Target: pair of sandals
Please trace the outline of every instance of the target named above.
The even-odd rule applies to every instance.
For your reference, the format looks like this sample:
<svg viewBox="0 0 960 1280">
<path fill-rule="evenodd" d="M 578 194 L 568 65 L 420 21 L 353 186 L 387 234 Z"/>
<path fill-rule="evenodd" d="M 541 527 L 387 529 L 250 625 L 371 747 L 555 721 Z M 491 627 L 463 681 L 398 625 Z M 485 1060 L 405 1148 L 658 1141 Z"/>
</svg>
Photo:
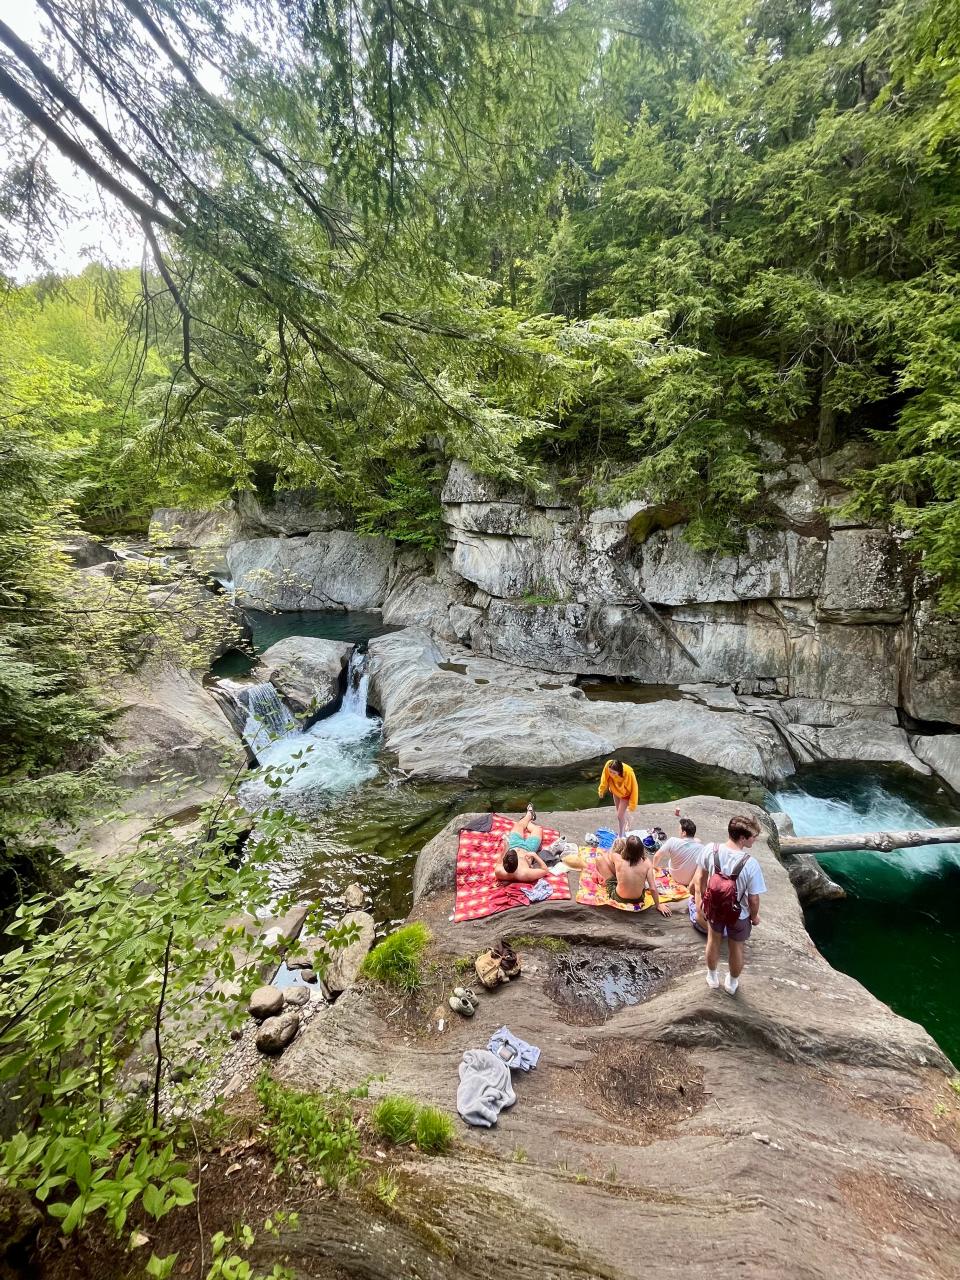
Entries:
<svg viewBox="0 0 960 1280">
<path fill-rule="evenodd" d="M 472 989 L 456 987 L 448 1001 L 450 1008 L 466 1017 L 473 1017 L 479 1004 L 479 999 Z"/>
</svg>

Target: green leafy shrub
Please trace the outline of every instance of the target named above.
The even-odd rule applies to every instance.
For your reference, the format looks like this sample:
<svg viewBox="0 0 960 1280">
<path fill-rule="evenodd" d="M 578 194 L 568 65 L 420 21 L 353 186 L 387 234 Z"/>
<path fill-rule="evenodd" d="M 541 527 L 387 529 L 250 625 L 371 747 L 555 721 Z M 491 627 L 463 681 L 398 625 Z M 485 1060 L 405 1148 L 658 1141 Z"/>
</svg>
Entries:
<svg viewBox="0 0 960 1280">
<path fill-rule="evenodd" d="M 363 1171 L 364 1163 L 361 1157 L 359 1133 L 353 1116 L 352 1101 L 366 1094 L 365 1086 L 351 1091 L 331 1091 L 324 1094 L 308 1094 L 286 1089 L 263 1072 L 258 1080 L 256 1090 L 268 1124 L 267 1141 L 277 1159 L 277 1172 L 281 1173 L 297 1162 L 303 1163 L 320 1174 L 327 1186 L 333 1188 L 356 1181 Z"/>
<path fill-rule="evenodd" d="M 416 1138 L 419 1109 L 415 1101 L 400 1095 L 389 1095 L 377 1103 L 372 1112 L 372 1124 L 378 1136 L 396 1145 L 405 1145 L 413 1142 Z"/>
<path fill-rule="evenodd" d="M 454 1140 L 454 1126 L 451 1117 L 446 1113 L 432 1106 L 427 1106 L 420 1109 L 416 1122 L 415 1142 L 418 1148 L 426 1154 L 440 1154 L 448 1150 Z"/>
<path fill-rule="evenodd" d="M 422 984 L 422 956 L 431 938 L 430 930 L 421 923 L 412 923 L 401 928 L 381 941 L 366 957 L 360 973 L 365 976 L 402 990 L 413 991 Z"/>
</svg>

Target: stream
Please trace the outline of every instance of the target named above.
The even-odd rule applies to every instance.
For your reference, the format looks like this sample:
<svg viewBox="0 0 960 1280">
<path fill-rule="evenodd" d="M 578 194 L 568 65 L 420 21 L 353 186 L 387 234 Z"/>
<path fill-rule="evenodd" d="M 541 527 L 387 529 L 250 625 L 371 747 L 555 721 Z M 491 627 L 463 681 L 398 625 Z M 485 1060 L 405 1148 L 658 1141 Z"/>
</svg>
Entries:
<svg viewBox="0 0 960 1280">
<path fill-rule="evenodd" d="M 260 758 L 269 768 L 291 770 L 280 792 L 269 789 L 255 771 L 240 792 L 251 809 L 278 802 L 310 824 L 310 835 L 298 836 L 273 875 L 274 889 L 319 904 L 325 924 L 342 915 L 344 890 L 353 881 L 362 883 L 381 932 L 404 920 L 410 908 L 413 870 L 418 852 L 455 815 L 466 810 L 522 811 L 529 799 L 542 811 L 595 807 L 599 761 L 547 776 L 490 777 L 468 782 L 410 781 L 380 749 L 380 721 L 368 711 L 362 657 L 355 658 L 341 709 L 302 734 L 285 721 L 283 706 L 262 709 L 271 740 Z M 960 1061 L 960 845 L 884 853 L 824 855 L 822 864 L 849 893 L 844 901 L 816 904 L 805 911 L 808 931 L 831 964 L 853 976 L 897 1012 L 924 1025 L 956 1063 Z M 798 834 L 838 833 L 959 823 L 958 810 L 935 782 L 891 770 L 812 767 L 771 793 L 749 780 L 650 753 L 634 763 L 642 803 L 662 802 L 697 792 L 742 799 L 790 814 Z M 360 644 L 388 630 L 378 614 L 247 614 L 257 651 L 289 635 L 310 635 Z M 234 677 L 248 674 L 253 660 L 229 653 L 215 663 L 214 675 Z M 584 831 L 563 833 L 581 839 Z"/>
<path fill-rule="evenodd" d="M 955 844 L 884 852 L 849 852 L 818 856 L 825 869 L 848 893 L 846 900 L 813 904 L 804 910 L 807 928 L 816 945 L 833 966 L 851 975 L 897 1012 L 924 1025 L 955 1064 L 960 1063 L 960 847 Z M 894 770 L 833 768 L 804 770 L 802 784 L 795 781 L 772 794 L 770 805 L 791 815 L 797 835 L 836 834 L 960 824 L 960 810 L 935 782 Z"/>
</svg>

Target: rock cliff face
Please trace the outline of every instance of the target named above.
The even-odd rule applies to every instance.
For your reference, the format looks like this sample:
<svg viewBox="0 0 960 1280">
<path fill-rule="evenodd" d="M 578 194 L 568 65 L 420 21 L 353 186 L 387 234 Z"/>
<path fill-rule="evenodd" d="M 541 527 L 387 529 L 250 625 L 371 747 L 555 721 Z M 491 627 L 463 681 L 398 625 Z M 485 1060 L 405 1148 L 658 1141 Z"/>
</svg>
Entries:
<svg viewBox="0 0 960 1280">
<path fill-rule="evenodd" d="M 683 509 L 640 501 L 587 513 L 549 486 L 534 493 L 496 484 L 453 462 L 442 495 L 447 544 L 434 557 L 330 526 L 336 514 L 318 509 L 308 495 L 286 495 L 268 509 L 246 494 L 233 514 L 243 533 L 227 550 L 227 563 L 244 603 L 287 610 L 334 608 L 381 609 L 388 624 L 426 628 L 441 642 L 461 644 L 480 656 L 537 672 L 632 679 L 648 684 L 703 687 L 728 700 L 727 710 L 763 711 L 786 730 L 795 760 L 835 759 L 898 760 L 923 773 L 927 756 L 897 728 L 899 712 L 937 728 L 960 724 L 960 620 L 936 613 L 929 584 L 916 575 L 907 543 L 886 529 L 859 525 L 838 514 L 847 493 L 838 479 L 853 463 L 840 453 L 814 466 L 771 456 L 767 485 L 768 520 L 735 556 L 701 552 L 686 541 Z M 168 527 L 177 513 L 163 513 Z"/>
<path fill-rule="evenodd" d="M 479 654 L 544 671 L 628 678 L 659 684 L 706 682 L 731 686 L 739 695 L 769 695 L 799 700 L 794 718 L 804 723 L 803 701 L 903 710 L 917 719 L 960 724 L 960 621 L 936 614 L 925 582 L 915 580 L 906 545 L 886 529 L 853 525 L 835 513 L 846 495 L 836 477 L 846 464 L 839 456 L 811 466 L 772 459 L 768 478 L 769 526 L 753 530 L 736 556 L 701 552 L 686 542 L 682 510 L 639 501 L 586 513 L 553 491 L 534 494 L 496 484 L 455 461 L 442 493 L 448 547 L 435 559 L 328 526 L 334 516 L 288 494 L 267 515 L 249 494 L 238 506 L 246 537 L 228 548 L 231 573 L 250 598 L 280 609 L 338 607 L 382 609 L 388 623 L 429 627 L 439 637 L 466 644 Z M 297 537 L 252 536 L 269 530 Z M 639 605 L 641 594 L 657 617 Z"/>
</svg>

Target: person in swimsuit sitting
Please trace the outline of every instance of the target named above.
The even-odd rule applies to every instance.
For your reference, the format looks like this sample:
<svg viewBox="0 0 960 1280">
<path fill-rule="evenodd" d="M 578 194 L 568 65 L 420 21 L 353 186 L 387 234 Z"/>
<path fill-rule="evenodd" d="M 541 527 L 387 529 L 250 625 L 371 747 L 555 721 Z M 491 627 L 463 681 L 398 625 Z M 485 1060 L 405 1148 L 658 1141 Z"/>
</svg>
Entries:
<svg viewBox="0 0 960 1280">
<path fill-rule="evenodd" d="M 651 891 L 655 907 L 662 916 L 671 916 L 670 906 L 660 902 L 654 866 L 640 837 L 632 835 L 616 841 L 610 851 L 597 858 L 597 871 L 605 882 L 609 896 L 614 901 L 632 904 L 642 903 L 647 889 Z"/>
<path fill-rule="evenodd" d="M 495 869 L 495 876 L 498 881 L 525 883 L 533 883 L 550 874 L 550 870 L 539 855 L 544 830 L 535 822 L 536 814 L 529 804 L 525 817 L 513 825 L 513 829 L 505 835 L 501 862 Z"/>
</svg>

